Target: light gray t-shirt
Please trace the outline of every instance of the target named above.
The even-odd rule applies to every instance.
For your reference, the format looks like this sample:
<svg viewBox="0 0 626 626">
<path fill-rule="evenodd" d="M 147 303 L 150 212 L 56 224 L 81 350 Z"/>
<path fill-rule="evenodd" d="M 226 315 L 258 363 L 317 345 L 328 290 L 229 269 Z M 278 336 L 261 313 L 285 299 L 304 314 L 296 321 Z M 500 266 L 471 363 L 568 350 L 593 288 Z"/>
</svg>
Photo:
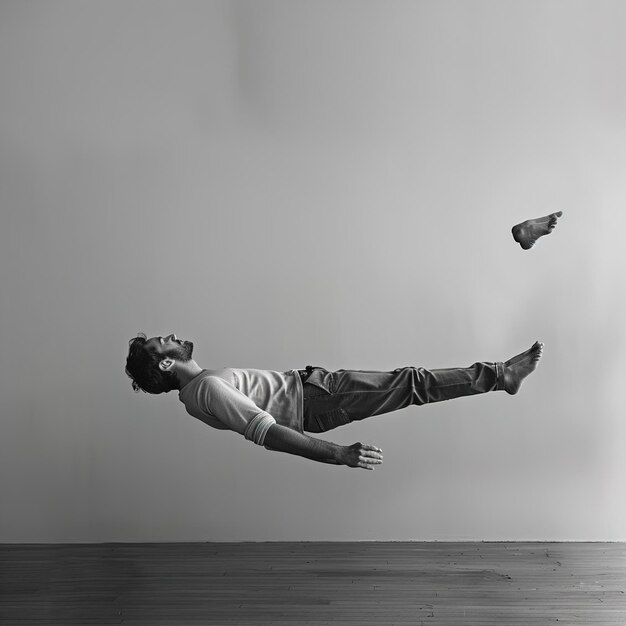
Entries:
<svg viewBox="0 0 626 626">
<path fill-rule="evenodd" d="M 277 423 L 302 432 L 302 382 L 296 369 L 285 373 L 267 370 L 224 368 L 216 370 L 204 370 L 180 390 L 179 399 L 185 406 L 188 413 L 215 428 L 223 430 L 232 430 L 241 434 L 258 445 L 264 445 L 265 436 L 271 425 Z"/>
</svg>

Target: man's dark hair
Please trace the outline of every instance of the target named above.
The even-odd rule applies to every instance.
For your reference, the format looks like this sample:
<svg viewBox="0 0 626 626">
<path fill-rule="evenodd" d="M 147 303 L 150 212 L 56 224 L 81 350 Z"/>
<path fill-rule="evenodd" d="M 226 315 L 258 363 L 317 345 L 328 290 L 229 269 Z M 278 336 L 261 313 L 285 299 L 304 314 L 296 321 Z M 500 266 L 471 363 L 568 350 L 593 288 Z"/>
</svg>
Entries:
<svg viewBox="0 0 626 626">
<path fill-rule="evenodd" d="M 165 393 L 175 389 L 178 382 L 175 374 L 161 371 L 158 365 L 164 355 L 159 355 L 145 347 L 147 336 L 143 333 L 139 333 L 136 337 L 129 341 L 129 353 L 127 358 L 125 371 L 132 381 L 132 386 L 135 392 L 143 391 L 147 393 L 156 394 Z"/>
</svg>

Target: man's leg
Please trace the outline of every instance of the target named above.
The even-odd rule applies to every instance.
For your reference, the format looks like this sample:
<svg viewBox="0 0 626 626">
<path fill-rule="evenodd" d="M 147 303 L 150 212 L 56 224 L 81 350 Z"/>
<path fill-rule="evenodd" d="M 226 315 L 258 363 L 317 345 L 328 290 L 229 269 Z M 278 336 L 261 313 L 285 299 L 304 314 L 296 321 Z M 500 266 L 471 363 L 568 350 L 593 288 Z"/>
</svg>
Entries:
<svg viewBox="0 0 626 626">
<path fill-rule="evenodd" d="M 505 390 L 511 394 L 517 393 L 523 379 L 534 370 L 544 348 L 538 341 L 527 351 L 505 362 L 478 362 L 467 368 L 428 369 L 411 367 L 399 368 L 389 372 L 346 370 L 330 372 L 322 368 L 314 368 L 304 386 L 304 404 L 305 430 L 312 432 L 322 432 L 353 421 L 398 410 L 414 404 L 419 405 L 498 390 Z"/>
</svg>

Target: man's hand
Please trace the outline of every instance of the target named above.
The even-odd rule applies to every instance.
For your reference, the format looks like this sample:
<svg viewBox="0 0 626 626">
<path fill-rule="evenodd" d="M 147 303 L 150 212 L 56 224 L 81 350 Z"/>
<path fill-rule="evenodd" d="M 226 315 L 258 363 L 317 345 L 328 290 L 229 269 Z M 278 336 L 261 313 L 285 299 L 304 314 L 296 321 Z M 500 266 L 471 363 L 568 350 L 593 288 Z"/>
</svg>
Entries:
<svg viewBox="0 0 626 626">
<path fill-rule="evenodd" d="M 346 465 L 352 467 L 372 470 L 383 461 L 382 450 L 374 446 L 360 443 L 356 443 L 350 446 L 343 446 L 330 442 L 314 438 L 299 432 L 278 424 L 274 424 L 268 429 L 265 439 L 265 445 L 271 449 L 305 457 L 320 462 L 338 465 Z"/>
<path fill-rule="evenodd" d="M 383 460 L 382 450 L 374 446 L 358 442 L 352 445 L 344 447 L 341 456 L 341 463 L 351 467 L 372 470 L 378 465 L 382 464 Z"/>
</svg>

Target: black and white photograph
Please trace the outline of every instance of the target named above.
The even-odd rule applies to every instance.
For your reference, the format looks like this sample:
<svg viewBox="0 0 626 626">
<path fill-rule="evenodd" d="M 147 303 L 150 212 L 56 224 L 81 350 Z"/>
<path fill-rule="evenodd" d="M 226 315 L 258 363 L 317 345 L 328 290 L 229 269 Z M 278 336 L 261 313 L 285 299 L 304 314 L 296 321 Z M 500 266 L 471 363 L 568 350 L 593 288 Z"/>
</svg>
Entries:
<svg viewBox="0 0 626 626">
<path fill-rule="evenodd" d="M 626 4 L 625 0 L 0 0 L 0 625 L 5 626 L 626 626 L 626 244 Z"/>
</svg>

